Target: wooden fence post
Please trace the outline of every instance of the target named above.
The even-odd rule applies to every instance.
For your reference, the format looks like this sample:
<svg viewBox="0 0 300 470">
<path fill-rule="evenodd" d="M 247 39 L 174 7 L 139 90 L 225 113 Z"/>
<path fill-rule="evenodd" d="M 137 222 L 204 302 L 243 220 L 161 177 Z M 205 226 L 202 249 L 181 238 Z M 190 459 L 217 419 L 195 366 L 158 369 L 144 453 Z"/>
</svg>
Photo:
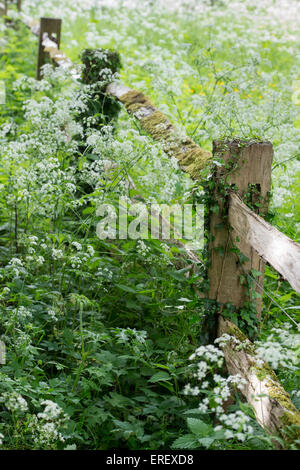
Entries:
<svg viewBox="0 0 300 470">
<path fill-rule="evenodd" d="M 262 273 L 256 280 L 256 292 L 262 294 L 259 286 L 263 286 L 264 278 L 264 262 L 248 243 L 238 238 L 236 231 L 226 224 L 228 213 L 228 198 L 222 192 L 222 187 L 230 185 L 241 198 L 247 198 L 247 202 L 255 206 L 255 212 L 264 215 L 268 207 L 268 197 L 271 185 L 271 171 L 273 155 L 273 148 L 271 142 L 245 142 L 234 141 L 230 142 L 214 142 L 213 152 L 215 157 L 220 157 L 225 163 L 221 166 L 216 166 L 214 178 L 215 186 L 213 192 L 213 209 L 210 213 L 210 266 L 208 271 L 210 283 L 209 297 L 223 304 L 231 303 L 239 309 L 249 300 L 247 283 L 241 281 L 247 277 L 244 272 L 248 273 L 253 269 Z M 235 245 L 248 260 L 241 265 L 233 245 Z M 258 318 L 260 318 L 262 299 L 256 298 L 256 307 Z"/>
<path fill-rule="evenodd" d="M 0 8 L 0 15 L 3 16 L 3 15 L 5 16 L 7 15 L 8 7 L 9 4 L 16 4 L 17 8 L 17 9 L 20 13 L 21 9 L 21 0 L 4 0 L 0 3 L 2 3 L 3 8 Z"/>
<path fill-rule="evenodd" d="M 2 0 L 0 10 L 0 16 L 6 16 L 7 14 L 7 0 Z"/>
<path fill-rule="evenodd" d="M 44 51 L 43 40 L 47 37 L 52 41 L 56 43 L 59 50 L 61 33 L 61 28 L 62 20 L 57 18 L 41 18 L 40 21 L 39 37 L 38 54 L 37 70 L 36 75 L 37 80 L 41 80 L 41 67 L 46 63 L 46 59 L 48 54 Z"/>
</svg>

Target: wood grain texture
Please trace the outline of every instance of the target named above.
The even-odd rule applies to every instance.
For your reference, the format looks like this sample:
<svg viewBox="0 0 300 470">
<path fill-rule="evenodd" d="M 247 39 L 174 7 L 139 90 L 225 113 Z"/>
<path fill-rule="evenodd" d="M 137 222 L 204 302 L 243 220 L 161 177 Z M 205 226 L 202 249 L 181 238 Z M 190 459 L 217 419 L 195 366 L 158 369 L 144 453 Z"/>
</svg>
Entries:
<svg viewBox="0 0 300 470">
<path fill-rule="evenodd" d="M 39 38 L 38 55 L 37 69 L 36 76 L 37 80 L 41 80 L 42 76 L 41 75 L 41 68 L 46 62 L 47 56 L 47 52 L 44 47 L 43 42 L 47 39 L 51 40 L 52 42 L 56 44 L 56 54 L 59 49 L 60 44 L 61 28 L 62 20 L 57 18 L 40 18 Z M 55 51 L 53 51 L 53 47 L 51 47 L 50 51 L 55 54 Z"/>
<path fill-rule="evenodd" d="M 249 209 L 240 199 L 236 194 L 231 194 L 229 202 L 229 222 L 237 235 L 253 248 L 266 261 L 287 280 L 296 292 L 300 293 L 300 245 L 295 242 L 283 234 Z"/>
<path fill-rule="evenodd" d="M 2 0 L 2 2 L 0 2 L 0 16 L 5 16 L 7 13 L 7 4 L 5 0 Z"/>
<path fill-rule="evenodd" d="M 0 3 L 0 16 L 7 15 L 9 10 L 10 5 L 15 5 L 19 13 L 21 10 L 21 0 L 2 0 Z"/>
<path fill-rule="evenodd" d="M 211 261 L 209 270 L 210 288 L 209 296 L 222 304 L 231 303 L 238 308 L 242 307 L 247 299 L 248 287 L 241 284 L 241 276 L 253 269 L 263 273 L 257 280 L 259 285 L 263 287 L 264 271 L 264 262 L 247 241 L 237 239 L 238 234 L 235 230 L 231 232 L 224 221 L 224 210 L 228 201 L 219 193 L 218 182 L 224 180 L 229 185 L 236 185 L 238 194 L 242 197 L 249 192 L 249 185 L 255 185 L 260 192 L 261 202 L 260 213 L 265 214 L 268 204 L 268 195 L 271 184 L 271 170 L 273 155 L 273 148 L 271 142 L 254 142 L 244 143 L 240 148 L 240 143 L 235 141 L 224 144 L 219 142 L 214 142 L 214 154 L 223 158 L 225 164 L 216 168 L 215 175 L 216 187 L 213 197 L 215 201 L 215 205 L 219 207 L 218 213 L 212 212 L 210 216 L 210 228 L 211 238 L 210 245 Z M 237 254 L 232 251 L 233 243 L 249 261 L 245 262 L 243 268 L 239 265 Z M 261 309 L 261 299 L 257 298 L 256 305 L 258 315 Z M 232 169 L 228 170 L 224 165 L 231 161 Z M 261 295 L 261 289 L 257 286 L 257 292 Z"/>
<path fill-rule="evenodd" d="M 245 338 L 242 332 L 229 320 L 219 316 L 219 326 L 218 337 L 228 333 L 232 337 L 245 344 L 245 348 L 241 350 L 239 345 L 233 340 L 227 342 L 223 349 L 227 367 L 230 374 L 234 375 L 239 374 L 246 380 L 246 383 L 241 391 L 253 409 L 258 422 L 268 433 L 278 435 L 285 441 L 291 439 L 291 435 L 287 435 L 284 431 L 287 426 L 300 425 L 300 413 L 292 403 L 289 395 L 283 388 L 278 380 L 276 375 L 268 365 L 257 356 L 254 345 L 250 342 L 244 343 Z M 295 430 L 295 434 L 294 438 L 296 439 L 299 431 Z"/>
</svg>

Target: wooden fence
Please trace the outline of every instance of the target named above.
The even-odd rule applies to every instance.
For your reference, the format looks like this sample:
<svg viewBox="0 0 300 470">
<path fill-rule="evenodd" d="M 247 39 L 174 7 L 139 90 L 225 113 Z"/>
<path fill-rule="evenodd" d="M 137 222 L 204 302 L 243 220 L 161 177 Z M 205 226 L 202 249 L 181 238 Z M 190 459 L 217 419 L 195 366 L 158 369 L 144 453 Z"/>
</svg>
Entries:
<svg viewBox="0 0 300 470">
<path fill-rule="evenodd" d="M 12 4 L 14 4 L 19 12 L 21 11 L 21 0 L 2 0 L 2 2 L 0 2 L 0 15 L 5 16 L 7 15 L 9 6 Z"/>
<path fill-rule="evenodd" d="M 271 171 L 273 155 L 273 148 L 270 142 L 247 141 L 215 142 L 212 153 L 199 147 L 189 136 L 178 136 L 176 129 L 164 115 L 150 101 L 144 94 L 136 90 L 131 89 L 119 82 L 113 82 L 107 86 L 106 93 L 116 98 L 139 123 L 142 128 L 156 140 L 160 141 L 166 154 L 171 157 L 176 157 L 181 169 L 189 174 L 192 179 L 201 181 L 201 170 L 209 164 L 212 168 L 215 183 L 211 195 L 214 205 L 214 210 L 210 210 L 210 260 L 209 277 L 210 283 L 209 298 L 218 301 L 220 308 L 218 316 L 218 335 L 229 334 L 231 338 L 223 348 L 228 371 L 232 374 L 239 374 L 246 379 L 247 384 L 243 388 L 242 393 L 253 408 L 258 423 L 270 434 L 280 436 L 283 441 L 291 440 L 291 434 L 287 435 L 285 429 L 290 426 L 295 436 L 300 434 L 294 429 L 300 426 L 300 415 L 270 367 L 259 359 L 252 343 L 232 321 L 222 315 L 224 304 L 232 303 L 238 310 L 243 306 L 248 295 L 247 283 L 241 283 L 241 279 L 254 271 L 260 273 L 255 281 L 255 288 L 258 293 L 262 293 L 264 281 L 264 267 L 266 261 L 287 280 L 296 292 L 300 293 L 300 246 L 268 223 L 261 217 L 266 214 L 268 206 L 268 197 L 271 185 Z M 71 60 L 59 50 L 61 30 L 61 19 L 43 18 L 38 22 L 21 14 L 21 19 L 39 39 L 38 44 L 37 79 L 41 78 L 41 67 L 49 57 L 54 65 L 69 68 L 74 67 Z M 254 212 L 242 201 L 250 193 L 251 203 L 258 209 Z M 256 310 L 259 318 L 262 304 L 261 295 L 256 301 Z M 220 156 L 225 164 L 215 166 L 212 162 Z M 244 264 L 239 260 L 238 251 L 244 255 Z M 7 15 L 7 4 L 12 2 L 5 1 L 5 12 Z M 196 254 L 192 254 L 193 258 L 197 260 Z"/>
</svg>

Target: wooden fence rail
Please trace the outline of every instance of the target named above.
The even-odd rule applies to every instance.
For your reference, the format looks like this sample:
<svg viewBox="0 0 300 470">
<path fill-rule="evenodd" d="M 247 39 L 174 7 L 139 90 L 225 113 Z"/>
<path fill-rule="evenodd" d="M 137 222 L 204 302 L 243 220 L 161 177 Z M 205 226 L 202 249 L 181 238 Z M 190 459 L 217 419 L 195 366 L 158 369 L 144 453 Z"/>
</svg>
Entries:
<svg viewBox="0 0 300 470">
<path fill-rule="evenodd" d="M 245 240 L 255 251 L 279 273 L 287 280 L 296 292 L 300 293 L 300 245 L 296 243 L 249 209 L 240 199 L 236 194 L 231 193 L 229 203 L 229 220 L 230 224 L 241 239 Z"/>
<path fill-rule="evenodd" d="M 214 170 L 215 188 L 212 195 L 218 207 L 218 211 L 212 211 L 210 215 L 210 225 L 211 239 L 210 244 L 211 262 L 209 271 L 210 283 L 209 297 L 216 300 L 221 304 L 231 303 L 239 309 L 244 305 L 248 288 L 239 281 L 243 271 L 250 272 L 252 268 L 261 273 L 257 281 L 258 291 L 263 289 L 264 263 L 268 262 L 287 280 L 296 291 L 300 293 L 300 245 L 294 242 L 269 224 L 242 202 L 242 198 L 254 188 L 253 198 L 259 197 L 259 214 L 265 215 L 268 205 L 268 194 L 270 190 L 273 148 L 270 142 L 239 142 L 235 141 L 226 143 L 214 142 L 214 155 L 222 158 L 225 162 L 223 166 L 216 166 Z M 285 435 L 284 427 L 294 425 L 300 425 L 300 414 L 292 403 L 289 396 L 283 389 L 274 373 L 266 363 L 258 358 L 254 346 L 235 324 L 222 316 L 222 305 L 218 320 L 218 335 L 228 334 L 230 338 L 223 349 L 229 373 L 242 375 L 246 379 L 247 383 L 242 392 L 253 408 L 258 423 L 269 433 L 279 435 L 284 440 L 291 438 Z M 156 140 L 161 142 L 165 153 L 170 157 L 176 157 L 181 169 L 189 174 L 193 180 L 201 180 L 201 171 L 212 159 L 212 153 L 196 145 L 190 137 L 181 135 L 164 114 L 159 111 L 144 94 L 136 90 L 131 89 L 119 82 L 114 82 L 107 86 L 106 92 L 121 102 L 129 113 L 137 119 L 141 127 Z M 44 19 L 40 22 L 22 15 L 22 20 L 39 39 L 39 56 L 37 76 L 40 80 L 40 66 L 44 61 L 44 54 L 48 54 L 55 65 L 67 68 L 73 67 L 71 60 L 59 50 L 59 42 L 61 21 L 54 19 Z M 241 271 L 233 245 L 235 245 L 247 259 Z M 224 197 L 219 190 L 219 182 L 232 186 L 232 191 Z M 256 305 L 258 315 L 261 308 L 261 298 Z M 230 225 L 224 223 L 224 214 Z M 225 167 L 231 164 L 230 172 Z M 196 253 L 192 259 L 197 259 Z"/>
</svg>

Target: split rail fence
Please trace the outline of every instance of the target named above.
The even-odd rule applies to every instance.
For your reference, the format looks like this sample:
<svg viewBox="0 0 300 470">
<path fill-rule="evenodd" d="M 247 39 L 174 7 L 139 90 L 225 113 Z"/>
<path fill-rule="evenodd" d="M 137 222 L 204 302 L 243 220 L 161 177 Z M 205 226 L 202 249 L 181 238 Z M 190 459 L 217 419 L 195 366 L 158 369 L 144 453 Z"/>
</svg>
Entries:
<svg viewBox="0 0 300 470">
<path fill-rule="evenodd" d="M 299 435 L 300 414 L 279 382 L 275 374 L 267 364 L 260 361 L 253 344 L 232 321 L 222 315 L 224 305 L 230 303 L 239 310 L 247 300 L 248 287 L 240 282 L 241 276 L 249 275 L 253 269 L 261 273 L 255 281 L 255 290 L 262 295 L 264 280 L 264 269 L 266 261 L 288 282 L 296 292 L 300 294 L 300 246 L 271 225 L 262 218 L 266 213 L 268 206 L 268 197 L 271 186 L 271 171 L 273 156 L 273 148 L 271 143 L 254 141 L 242 142 L 214 142 L 212 153 L 202 149 L 187 136 L 178 138 L 175 128 L 163 113 L 158 110 L 143 93 L 129 88 L 117 80 L 107 86 L 106 93 L 123 103 L 129 114 L 139 121 L 141 128 L 151 135 L 154 140 L 160 141 L 166 154 L 177 158 L 180 168 L 189 174 L 192 179 L 201 181 L 200 172 L 207 165 L 211 165 L 216 185 L 212 195 L 219 208 L 217 212 L 210 211 L 210 219 L 209 224 L 211 236 L 209 247 L 210 257 L 210 265 L 208 274 L 210 282 L 209 298 L 217 301 L 220 306 L 218 317 L 217 337 L 227 333 L 234 339 L 228 341 L 223 348 L 228 372 L 232 374 L 239 374 L 247 380 L 242 393 L 253 409 L 258 422 L 269 434 L 279 436 L 283 443 L 291 439 L 291 435 L 285 432 L 289 426 L 294 437 Z M 56 18 L 42 18 L 38 21 L 27 17 L 20 12 L 20 18 L 38 38 L 37 79 L 41 79 L 41 67 L 50 58 L 54 65 L 70 69 L 74 67 L 71 60 L 60 50 L 61 20 Z M 241 199 L 254 187 L 259 201 L 257 213 L 251 210 Z M 225 198 L 219 192 L 218 183 L 225 181 L 232 189 Z M 1 13 L 8 16 L 8 3 L 15 3 L 20 11 L 21 1 L 6 1 Z M 261 295 L 256 301 L 256 310 L 259 318 L 262 306 Z M 225 165 L 214 167 L 212 161 L 221 156 Z M 243 254 L 246 260 L 242 265 L 239 261 L 235 247 Z M 224 212 L 229 223 L 224 225 Z M 192 253 L 194 261 L 198 257 Z M 220 246 L 226 249 L 220 251 Z"/>
</svg>

